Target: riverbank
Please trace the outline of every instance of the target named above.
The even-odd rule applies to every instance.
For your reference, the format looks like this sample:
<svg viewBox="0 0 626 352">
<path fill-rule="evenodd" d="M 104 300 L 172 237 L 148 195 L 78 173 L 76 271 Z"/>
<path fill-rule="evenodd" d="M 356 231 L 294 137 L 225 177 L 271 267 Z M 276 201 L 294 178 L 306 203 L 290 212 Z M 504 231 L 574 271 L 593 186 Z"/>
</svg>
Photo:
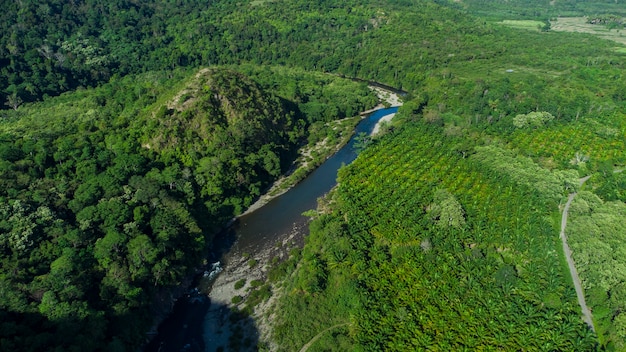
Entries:
<svg viewBox="0 0 626 352">
<path fill-rule="evenodd" d="M 285 193 L 303 179 L 320 165 L 327 159 L 347 144 L 353 134 L 354 128 L 362 118 L 359 117 L 351 117 L 327 123 L 327 127 L 336 132 L 339 136 L 334 143 L 330 142 L 328 137 L 318 142 L 314 146 L 308 145 L 301 148 L 298 152 L 299 156 L 294 162 L 292 166 L 288 172 L 273 183 L 268 190 L 253 203 L 240 217 L 255 211 L 262 207 L 273 199 Z"/>
<path fill-rule="evenodd" d="M 334 123 L 333 129 L 341 128 L 344 131 L 351 131 L 348 133 L 341 133 L 341 138 L 333 146 L 329 146 L 328 139 L 324 139 L 313 146 L 304 146 L 299 152 L 299 156 L 290 170 L 286 175 L 281 177 L 273 183 L 267 191 L 244 212 L 241 216 L 251 213 L 260 208 L 275 198 L 285 193 L 328 158 L 342 148 L 351 138 L 354 130 L 354 126 L 359 122 L 359 118 L 352 117 L 332 122 Z M 359 116 L 363 118 L 375 111 L 388 107 L 397 107 L 402 106 L 402 99 L 397 93 L 374 86 L 369 86 L 377 95 L 381 103 L 375 107 L 360 113 Z M 373 135 L 379 133 L 382 123 L 389 123 L 396 114 L 391 114 L 384 117 L 378 122 L 374 128 Z M 313 158 L 313 155 L 322 155 L 321 158 Z"/>
<path fill-rule="evenodd" d="M 210 306 L 205 316 L 204 325 L 204 333 L 205 351 L 233 350 L 242 351 L 258 351 L 258 346 L 265 343 L 262 337 L 266 332 L 268 324 L 267 311 L 275 298 L 272 288 L 265 283 L 268 273 L 273 261 L 281 261 L 288 258 L 290 250 L 295 247 L 302 247 L 304 239 L 302 228 L 295 228 L 289 233 L 283 234 L 271 245 L 253 254 L 243 252 L 235 250 L 227 256 L 224 270 L 216 279 L 208 296 L 210 302 Z M 264 294 L 272 296 L 251 307 L 245 307 Z"/>
</svg>

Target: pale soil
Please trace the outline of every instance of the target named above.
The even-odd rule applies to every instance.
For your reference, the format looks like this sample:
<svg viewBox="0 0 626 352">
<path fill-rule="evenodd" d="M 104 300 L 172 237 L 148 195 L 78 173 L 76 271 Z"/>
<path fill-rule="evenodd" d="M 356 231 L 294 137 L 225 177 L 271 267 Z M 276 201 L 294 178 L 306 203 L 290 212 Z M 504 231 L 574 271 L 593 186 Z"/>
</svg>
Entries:
<svg viewBox="0 0 626 352">
<path fill-rule="evenodd" d="M 392 107 L 398 107 L 403 105 L 403 104 L 400 98 L 397 94 L 387 91 L 377 87 L 369 87 L 376 91 L 378 96 L 385 101 Z M 390 122 L 396 114 L 391 114 L 381 118 L 377 123 L 372 131 L 372 135 L 375 135 L 379 133 L 382 125 Z"/>
<path fill-rule="evenodd" d="M 379 87 L 370 86 L 370 89 L 374 90 L 381 101 L 385 102 L 391 106 L 392 107 L 402 106 L 402 101 L 399 95 L 390 91 L 384 89 Z"/>
<path fill-rule="evenodd" d="M 203 68 L 198 71 L 194 77 L 193 81 L 185 88 L 180 91 L 169 101 L 165 104 L 168 108 L 173 110 L 182 111 L 194 102 L 197 98 L 193 98 L 181 103 L 180 100 L 183 95 L 188 93 L 195 92 L 199 89 L 198 83 L 201 76 L 207 73 L 210 70 L 207 68 Z"/>
<path fill-rule="evenodd" d="M 567 236 L 565 230 L 567 224 L 568 212 L 571 204 L 577 193 L 572 193 L 568 195 L 568 200 L 563 210 L 562 216 L 560 237 L 562 240 L 563 249 L 575 289 L 579 305 L 580 305 L 584 320 L 592 331 L 595 331 L 591 312 L 586 303 L 581 282 L 576 269 L 572 256 L 572 252 L 567 242 Z M 580 179 L 580 183 L 581 185 L 591 177 L 587 175 L 587 177 Z"/>
<path fill-rule="evenodd" d="M 592 34 L 605 39 L 611 40 L 622 44 L 626 44 L 626 38 L 624 30 L 618 32 L 616 29 L 610 30 L 606 29 L 603 25 L 594 25 L 586 23 L 586 17 L 560 17 L 555 21 L 551 21 L 551 31 L 557 31 L 572 32 Z"/>
<path fill-rule="evenodd" d="M 234 323 L 230 320 L 234 308 L 239 309 L 245 307 L 245 300 L 251 289 L 251 282 L 257 279 L 265 282 L 272 258 L 277 257 L 282 260 L 286 259 L 293 245 L 302 241 L 300 229 L 294 228 L 291 233 L 285 234 L 278 238 L 276 244 L 262 250 L 247 257 L 237 252 L 229 254 L 228 262 L 223 271 L 216 279 L 208 296 L 210 300 L 211 305 L 204 321 L 204 336 L 206 351 L 216 351 L 219 347 L 223 347 L 225 351 L 229 351 L 229 340 L 237 328 L 242 332 L 243 339 L 250 339 L 251 344 L 247 346 L 240 345 L 237 351 L 257 351 L 257 343 L 262 340 L 261 336 L 268 336 L 268 320 L 272 319 L 268 314 L 268 309 L 273 303 L 278 295 L 275 290 L 269 300 L 261 303 L 255 307 L 253 316 Z M 235 283 L 244 278 L 246 282 L 242 288 L 234 289 Z M 240 296 L 245 299 L 239 304 L 233 304 L 231 300 L 236 296 Z M 257 263 L 252 269 L 248 263 L 253 258 Z"/>
<path fill-rule="evenodd" d="M 390 114 L 383 117 L 378 121 L 374 128 L 372 132 L 372 135 L 377 135 L 380 131 L 382 125 L 388 123 L 392 120 L 395 115 L 395 112 L 394 114 Z"/>
</svg>

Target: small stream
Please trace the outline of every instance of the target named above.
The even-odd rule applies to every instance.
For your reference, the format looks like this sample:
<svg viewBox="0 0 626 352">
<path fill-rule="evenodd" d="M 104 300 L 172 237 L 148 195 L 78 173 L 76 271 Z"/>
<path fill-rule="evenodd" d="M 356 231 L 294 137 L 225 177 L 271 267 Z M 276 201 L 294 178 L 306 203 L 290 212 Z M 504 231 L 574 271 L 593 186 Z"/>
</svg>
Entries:
<svg viewBox="0 0 626 352">
<path fill-rule="evenodd" d="M 268 251 L 288 235 L 298 231 L 300 237 L 308 234 L 307 218 L 301 214 L 305 211 L 317 207 L 317 199 L 331 190 L 336 184 L 337 172 L 341 166 L 351 163 L 356 157 L 354 136 L 349 143 L 332 156 L 303 180 L 287 192 L 272 200 L 257 210 L 242 216 L 226 231 L 216 238 L 216 252 L 208 260 L 212 263 L 220 262 L 220 271 L 224 269 L 223 273 L 217 275 L 228 275 L 234 271 L 233 265 L 246 266 L 245 261 L 233 262 L 234 258 L 244 253 L 254 254 Z M 216 346 L 205 346 L 202 326 L 212 314 L 219 311 L 221 316 L 215 319 L 227 318 L 229 308 L 223 303 L 211 302 L 204 293 L 211 295 L 211 284 L 205 281 L 200 283 L 203 292 L 192 291 L 185 297 L 178 300 L 171 314 L 160 326 L 158 334 L 147 347 L 145 351 L 214 351 Z M 365 117 L 355 128 L 355 136 L 361 133 L 371 134 L 377 122 L 383 117 L 397 112 L 398 107 L 377 110 Z"/>
</svg>

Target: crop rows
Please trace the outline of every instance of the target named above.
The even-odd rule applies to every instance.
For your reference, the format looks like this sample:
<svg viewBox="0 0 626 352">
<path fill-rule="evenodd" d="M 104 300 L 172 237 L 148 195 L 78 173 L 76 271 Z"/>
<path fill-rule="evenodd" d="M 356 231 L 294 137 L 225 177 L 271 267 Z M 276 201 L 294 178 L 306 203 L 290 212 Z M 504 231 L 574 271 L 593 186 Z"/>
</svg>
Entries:
<svg viewBox="0 0 626 352">
<path fill-rule="evenodd" d="M 510 143 L 513 148 L 519 149 L 521 153 L 532 156 L 545 157 L 551 157 L 562 165 L 570 162 L 576 155 L 576 153 L 587 156 L 592 161 L 612 161 L 616 163 L 624 163 L 624 151 L 626 149 L 623 133 L 618 133 L 613 136 L 603 136 L 593 130 L 593 127 L 588 124 L 582 123 L 574 123 L 572 124 L 557 126 L 553 128 L 531 131 L 524 130 L 515 133 Z"/>
<path fill-rule="evenodd" d="M 354 242 L 368 260 L 366 273 L 360 272 L 360 285 L 363 289 L 365 311 L 355 312 L 356 336 L 361 342 L 387 349 L 418 349 L 430 346 L 453 349 L 468 348 L 580 350 L 589 348 L 594 340 L 578 316 L 574 292 L 567 282 L 558 250 L 558 232 L 549 215 L 557 209 L 540 209 L 541 201 L 531 191 L 510 183 L 499 175 L 487 172 L 455 152 L 451 145 L 437 140 L 440 136 L 419 127 L 408 128 L 369 147 L 354 163 L 340 172 L 339 204 L 352 229 L 360 229 L 359 238 L 369 238 L 364 245 Z M 466 223 L 462 228 L 443 228 L 435 224 L 430 211 L 435 204 L 433 198 L 436 189 L 444 189 L 454 195 L 464 209 Z M 414 318 L 400 321 L 397 314 Z M 406 324 L 412 325 L 411 334 L 406 334 Z"/>
</svg>

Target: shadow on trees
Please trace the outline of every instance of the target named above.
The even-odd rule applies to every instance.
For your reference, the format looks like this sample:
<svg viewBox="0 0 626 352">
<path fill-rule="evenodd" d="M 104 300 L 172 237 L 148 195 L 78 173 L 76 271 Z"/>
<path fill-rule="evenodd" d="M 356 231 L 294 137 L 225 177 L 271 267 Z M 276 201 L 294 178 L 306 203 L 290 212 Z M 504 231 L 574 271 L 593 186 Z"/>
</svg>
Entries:
<svg viewBox="0 0 626 352">
<path fill-rule="evenodd" d="M 230 252 L 236 241 L 236 233 L 231 225 L 214 237 L 212 244 L 212 249 L 204 272 L 196 277 L 192 286 L 188 293 L 178 299 L 174 305 L 170 314 L 159 326 L 157 333 L 145 347 L 145 352 L 214 351 L 252 349 L 259 343 L 259 333 L 251 316 L 222 304 L 211 304 L 209 297 L 200 291 L 209 292 L 213 280 L 207 280 L 207 276 L 211 273 L 213 263 L 224 260 L 225 255 Z M 219 336 L 204 336 L 205 332 L 212 335 L 216 332 L 220 332 Z M 214 341 L 207 345 L 204 340 Z M 205 323 L 211 325 L 208 329 Z"/>
</svg>

